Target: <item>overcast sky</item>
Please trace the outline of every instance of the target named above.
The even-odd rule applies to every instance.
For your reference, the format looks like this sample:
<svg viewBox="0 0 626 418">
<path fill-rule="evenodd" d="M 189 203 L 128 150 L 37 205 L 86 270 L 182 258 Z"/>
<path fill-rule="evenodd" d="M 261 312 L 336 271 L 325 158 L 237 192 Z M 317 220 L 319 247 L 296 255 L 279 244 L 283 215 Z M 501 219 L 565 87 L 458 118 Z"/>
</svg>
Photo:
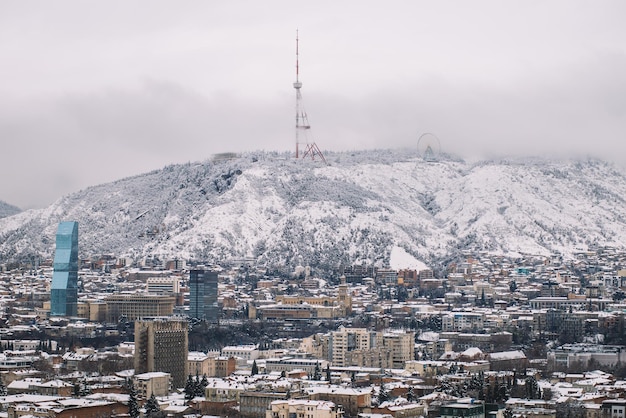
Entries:
<svg viewBox="0 0 626 418">
<path fill-rule="evenodd" d="M 547 154 L 594 156 L 626 164 L 626 1 L 473 1 L 292 1 L 167 1 L 5 0 L 0 3 L 0 199 L 25 209 L 47 206 L 61 196 L 91 186 L 181 162 L 202 161 L 219 152 L 294 149 L 295 67 L 295 29 L 300 31 L 300 78 L 304 105 L 312 126 L 310 139 L 325 151 L 417 146 L 419 135 L 430 131 L 438 137 L 443 151 L 466 157 L 518 154 L 536 155 Z"/>
</svg>

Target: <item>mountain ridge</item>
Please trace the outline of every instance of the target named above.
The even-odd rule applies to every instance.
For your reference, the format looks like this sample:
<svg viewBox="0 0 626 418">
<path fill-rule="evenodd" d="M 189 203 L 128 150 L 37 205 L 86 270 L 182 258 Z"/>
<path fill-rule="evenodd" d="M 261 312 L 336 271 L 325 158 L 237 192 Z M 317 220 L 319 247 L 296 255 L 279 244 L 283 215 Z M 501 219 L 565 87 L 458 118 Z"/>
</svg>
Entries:
<svg viewBox="0 0 626 418">
<path fill-rule="evenodd" d="M 388 266 L 393 248 L 401 248 L 417 260 L 433 265 L 460 255 L 464 250 L 516 254 L 548 255 L 557 251 L 565 254 L 605 246 L 626 247 L 626 171 L 601 160 L 557 160 L 534 158 L 514 158 L 472 162 L 446 157 L 436 162 L 424 162 L 415 152 L 403 150 L 376 150 L 326 154 L 327 166 L 320 162 L 295 160 L 286 154 L 257 152 L 242 155 L 237 158 L 166 166 L 162 169 L 81 190 L 61 198 L 47 208 L 22 212 L 0 219 L 0 262 L 39 255 L 52 258 L 57 223 L 63 220 L 78 220 L 81 255 L 114 254 L 138 259 L 156 257 L 160 259 L 177 258 L 216 263 L 250 256 L 260 264 L 287 271 L 306 264 L 325 272 L 354 263 Z"/>
</svg>

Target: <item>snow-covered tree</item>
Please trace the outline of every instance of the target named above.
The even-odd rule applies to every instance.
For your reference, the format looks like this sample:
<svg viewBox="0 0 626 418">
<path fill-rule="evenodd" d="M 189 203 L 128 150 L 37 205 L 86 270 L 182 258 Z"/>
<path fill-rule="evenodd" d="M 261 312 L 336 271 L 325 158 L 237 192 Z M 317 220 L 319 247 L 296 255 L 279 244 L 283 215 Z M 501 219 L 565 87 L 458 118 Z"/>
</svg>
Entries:
<svg viewBox="0 0 626 418">
<path fill-rule="evenodd" d="M 195 384 L 191 374 L 189 374 L 184 388 L 185 400 L 189 401 L 195 397 L 196 390 L 195 389 Z"/>
<path fill-rule="evenodd" d="M 146 412 L 147 417 L 151 417 L 155 415 L 156 413 L 160 412 L 160 406 L 154 394 L 152 394 L 149 399 L 145 402 L 144 408 Z"/>
<path fill-rule="evenodd" d="M 138 418 L 140 414 L 139 406 L 138 403 L 137 398 L 137 394 L 136 390 L 132 384 L 131 383 L 129 394 L 128 408 L 129 412 L 128 412 L 130 417 L 133 418 Z"/>
</svg>

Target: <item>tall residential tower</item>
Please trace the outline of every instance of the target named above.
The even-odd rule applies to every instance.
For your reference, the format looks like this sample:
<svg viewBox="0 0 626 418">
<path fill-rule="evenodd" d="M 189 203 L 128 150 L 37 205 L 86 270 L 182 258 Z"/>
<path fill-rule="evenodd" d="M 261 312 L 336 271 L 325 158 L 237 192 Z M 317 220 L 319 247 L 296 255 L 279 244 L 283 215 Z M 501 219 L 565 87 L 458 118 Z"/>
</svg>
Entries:
<svg viewBox="0 0 626 418">
<path fill-rule="evenodd" d="M 139 374 L 151 372 L 165 372 L 170 374 L 172 379 L 172 388 L 184 388 L 188 373 L 187 359 L 188 355 L 188 324 L 186 320 L 167 318 L 155 318 L 155 319 L 135 321 L 135 347 L 134 364 L 135 374 Z"/>
<path fill-rule="evenodd" d="M 56 238 L 56 247 L 53 267 L 54 269 L 51 287 L 51 310 L 50 314 L 53 316 L 77 316 L 77 292 L 78 270 L 78 222 L 59 222 Z"/>
</svg>

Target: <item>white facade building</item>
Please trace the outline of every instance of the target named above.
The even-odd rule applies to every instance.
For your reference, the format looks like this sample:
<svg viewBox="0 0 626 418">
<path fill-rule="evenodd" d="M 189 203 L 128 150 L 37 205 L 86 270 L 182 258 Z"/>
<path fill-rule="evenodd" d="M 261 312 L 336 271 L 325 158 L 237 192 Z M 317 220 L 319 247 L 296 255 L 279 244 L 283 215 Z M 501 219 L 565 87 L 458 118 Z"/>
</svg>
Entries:
<svg viewBox="0 0 626 418">
<path fill-rule="evenodd" d="M 449 312 L 442 316 L 442 332 L 453 331 L 476 330 L 484 329 L 484 314 L 477 312 Z"/>
<path fill-rule="evenodd" d="M 343 418 L 343 411 L 341 407 L 337 406 L 332 402 L 316 400 L 308 400 L 291 399 L 283 400 L 273 401 L 266 413 L 266 418 L 290 418 L 294 417 L 301 418 Z"/>
</svg>

